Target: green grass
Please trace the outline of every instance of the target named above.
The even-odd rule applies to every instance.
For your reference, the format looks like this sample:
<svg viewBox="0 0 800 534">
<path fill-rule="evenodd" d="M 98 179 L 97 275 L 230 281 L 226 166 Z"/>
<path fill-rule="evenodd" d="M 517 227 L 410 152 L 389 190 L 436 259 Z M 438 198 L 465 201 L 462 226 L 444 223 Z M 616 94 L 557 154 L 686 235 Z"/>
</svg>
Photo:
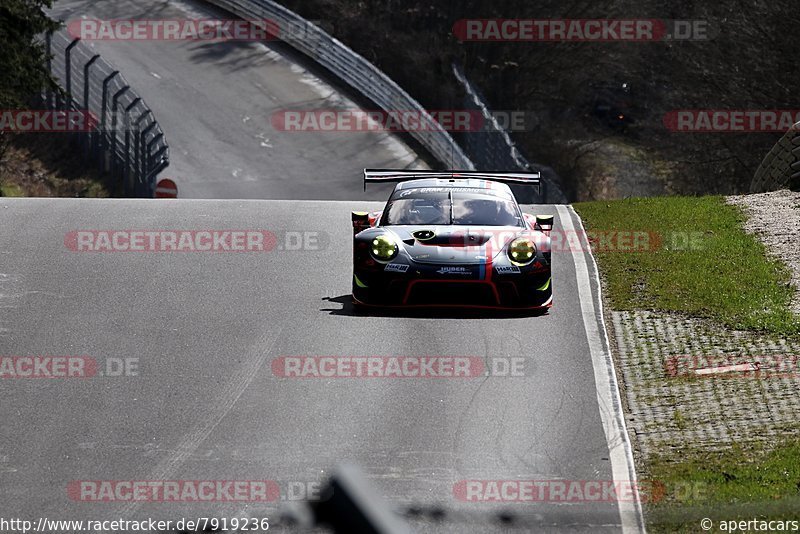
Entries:
<svg viewBox="0 0 800 534">
<path fill-rule="evenodd" d="M 716 320 L 726 326 L 739 329 L 759 330 L 782 334 L 800 334 L 800 319 L 789 311 L 788 306 L 792 294 L 787 268 L 779 262 L 768 258 L 762 243 L 742 229 L 746 219 L 739 208 L 725 204 L 722 197 L 707 196 L 703 197 L 663 197 L 580 203 L 575 205 L 589 233 L 646 231 L 656 238 L 649 241 L 660 244 L 650 251 L 600 250 L 595 253 L 602 274 L 606 282 L 606 294 L 613 309 L 620 310 L 646 309 L 682 313 Z M 777 223 L 772 221 L 759 221 L 758 224 Z"/>
<path fill-rule="evenodd" d="M 24 192 L 22 188 L 14 184 L 0 184 L 0 196 L 9 197 L 20 197 L 25 196 Z"/>
<path fill-rule="evenodd" d="M 790 441 L 769 450 L 758 446 L 747 448 L 736 447 L 723 453 L 692 451 L 678 458 L 657 457 L 650 462 L 647 479 L 658 482 L 663 489 L 662 497 L 644 506 L 649 532 L 700 532 L 700 519 L 709 518 L 714 521 L 714 532 L 720 532 L 719 524 L 720 520 L 750 520 L 756 518 L 800 520 L 800 441 Z"/>
</svg>

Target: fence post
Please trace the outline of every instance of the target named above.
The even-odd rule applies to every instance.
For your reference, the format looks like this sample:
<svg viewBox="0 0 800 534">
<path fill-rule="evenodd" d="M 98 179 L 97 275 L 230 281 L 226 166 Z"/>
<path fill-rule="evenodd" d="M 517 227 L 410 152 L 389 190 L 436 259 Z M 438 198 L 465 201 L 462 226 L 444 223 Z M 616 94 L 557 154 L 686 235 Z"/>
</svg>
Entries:
<svg viewBox="0 0 800 534">
<path fill-rule="evenodd" d="M 46 65 L 48 73 L 52 77 L 53 73 L 52 66 L 52 37 L 53 33 L 52 31 L 48 31 L 45 36 L 46 52 Z M 48 85 L 45 91 L 45 107 L 48 109 L 52 109 L 52 99 L 53 97 L 49 85 Z"/>
<path fill-rule="evenodd" d="M 46 68 L 51 77 L 60 76 L 56 81 L 60 87 L 46 87 L 42 94 L 47 109 L 80 110 L 90 114 L 91 129 L 85 132 L 75 132 L 81 143 L 81 156 L 88 161 L 96 157 L 99 170 L 106 174 L 106 181 L 111 191 L 131 193 L 144 188 L 137 188 L 135 182 L 146 181 L 156 163 L 146 154 L 148 134 L 163 147 L 156 156 L 159 171 L 169 165 L 168 146 L 159 125 L 141 98 L 126 84 L 119 72 L 103 61 L 101 55 L 91 53 L 79 38 L 73 39 L 63 30 L 56 32 L 45 32 L 42 37 L 46 47 Z M 83 69 L 83 88 L 80 95 L 73 95 L 77 90 L 73 78 L 75 69 Z M 133 122 L 131 115 L 137 106 L 144 111 Z M 122 137 L 116 134 L 120 127 L 124 127 L 124 146 Z M 97 94 L 101 84 L 102 79 L 102 95 Z M 128 100 L 123 99 L 128 92 Z M 154 150 L 152 143 L 149 149 Z"/>
<path fill-rule="evenodd" d="M 84 78 L 83 82 L 84 86 L 83 105 L 83 110 L 90 114 L 90 71 L 93 65 L 102 57 L 96 53 L 87 63 L 84 67 Z M 88 134 L 86 150 L 88 150 L 90 157 L 96 157 L 96 149 L 95 145 L 97 138 L 97 132 L 98 126 L 96 123 L 95 126 Z"/>
<path fill-rule="evenodd" d="M 126 189 L 134 189 L 130 185 L 131 171 L 130 173 L 131 159 L 131 122 L 129 119 L 129 113 L 141 100 L 141 98 L 137 96 L 129 106 L 125 108 L 125 113 L 124 117 L 125 121 L 125 164 L 123 170 L 123 178 Z"/>
<path fill-rule="evenodd" d="M 148 108 L 140 116 L 136 121 L 134 145 L 135 163 L 134 162 L 135 180 L 137 184 L 143 181 L 144 177 L 143 161 L 141 156 L 142 138 L 140 134 L 142 130 L 142 123 L 146 117 L 152 113 Z"/>
<path fill-rule="evenodd" d="M 65 65 L 66 85 L 66 89 L 67 97 L 71 99 L 72 97 L 72 84 L 71 61 L 71 53 L 74 48 L 80 43 L 80 39 L 75 39 L 65 50 Z"/>
<path fill-rule="evenodd" d="M 119 71 L 115 70 L 104 79 L 103 84 L 103 88 L 101 104 L 100 134 L 98 142 L 98 148 L 100 152 L 101 171 L 106 171 L 105 158 L 102 152 L 105 147 L 106 149 L 106 134 L 107 126 L 106 112 L 108 104 L 108 87 L 112 79 L 119 75 Z"/>
<path fill-rule="evenodd" d="M 169 165 L 168 160 L 165 159 L 158 164 L 148 175 L 146 178 L 146 183 L 142 185 L 147 187 L 147 194 L 142 196 L 144 196 L 151 199 L 154 195 L 156 185 L 155 178 L 159 172 Z M 168 146 L 163 146 L 157 153 L 152 156 L 155 161 L 168 151 Z"/>
<path fill-rule="evenodd" d="M 112 175 L 119 172 L 119 167 L 120 159 L 117 154 L 116 148 L 117 142 L 118 114 L 117 108 L 119 98 L 131 88 L 127 85 L 114 94 L 112 101 L 112 122 L 110 147 L 111 163 L 111 171 Z"/>
<path fill-rule="evenodd" d="M 164 147 L 154 154 L 152 152 L 154 146 L 164 137 L 163 133 L 159 133 L 149 142 L 147 148 L 148 160 L 150 160 L 147 166 L 151 169 L 160 169 L 160 166 L 156 163 L 158 157 L 166 151 L 167 147 Z M 155 189 L 155 184 L 151 183 L 158 170 L 148 172 L 147 183 L 148 187 L 153 193 Z"/>
<path fill-rule="evenodd" d="M 147 145 L 147 153 L 149 159 L 155 159 L 156 155 L 151 155 L 152 151 L 152 147 L 160 140 L 164 137 L 163 133 L 158 133 Z M 159 154 L 164 150 L 162 149 L 156 154 Z"/>
<path fill-rule="evenodd" d="M 141 147 L 140 145 L 141 150 L 142 172 L 145 179 L 149 175 L 150 169 L 150 163 L 148 155 L 149 147 L 146 138 L 150 131 L 156 128 L 157 123 L 153 122 L 146 128 L 140 133 Z"/>
</svg>

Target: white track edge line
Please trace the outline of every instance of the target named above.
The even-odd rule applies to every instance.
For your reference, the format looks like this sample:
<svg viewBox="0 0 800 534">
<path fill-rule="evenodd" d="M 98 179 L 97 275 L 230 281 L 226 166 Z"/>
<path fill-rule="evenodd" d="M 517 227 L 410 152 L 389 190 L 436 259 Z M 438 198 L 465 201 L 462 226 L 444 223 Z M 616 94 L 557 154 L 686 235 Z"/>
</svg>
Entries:
<svg viewBox="0 0 800 534">
<path fill-rule="evenodd" d="M 591 259 L 591 270 L 582 250 L 572 250 L 571 252 L 576 271 L 578 291 L 583 320 L 591 355 L 595 378 L 598 404 L 609 450 L 613 480 L 617 483 L 629 482 L 635 486 L 637 480 L 631 445 L 628 437 L 613 359 L 611 355 L 609 340 L 603 317 L 603 307 L 600 295 L 601 287 L 597 265 L 593 255 L 589 251 L 588 255 Z M 623 534 L 638 532 L 645 533 L 645 526 L 638 491 L 631 503 L 618 498 L 618 504 Z M 572 213 L 578 221 L 581 245 L 588 246 L 582 221 L 572 206 L 558 205 L 557 209 L 565 234 L 569 235 L 575 231 L 572 219 Z M 591 290 L 590 277 L 595 281 L 598 289 L 596 293 Z M 600 312 L 599 319 L 596 310 Z"/>
</svg>

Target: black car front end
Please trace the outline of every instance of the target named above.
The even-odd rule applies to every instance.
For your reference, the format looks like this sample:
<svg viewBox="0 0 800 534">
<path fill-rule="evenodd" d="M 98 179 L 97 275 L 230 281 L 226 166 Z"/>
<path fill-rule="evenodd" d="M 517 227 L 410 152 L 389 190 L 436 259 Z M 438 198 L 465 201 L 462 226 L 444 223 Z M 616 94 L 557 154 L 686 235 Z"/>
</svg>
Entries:
<svg viewBox="0 0 800 534">
<path fill-rule="evenodd" d="M 464 229 L 435 227 L 423 229 L 403 226 L 370 228 L 356 235 L 354 241 L 353 297 L 356 304 L 379 306 L 443 306 L 533 309 L 550 307 L 552 301 L 552 292 L 549 239 L 544 233 L 518 228 Z"/>
</svg>

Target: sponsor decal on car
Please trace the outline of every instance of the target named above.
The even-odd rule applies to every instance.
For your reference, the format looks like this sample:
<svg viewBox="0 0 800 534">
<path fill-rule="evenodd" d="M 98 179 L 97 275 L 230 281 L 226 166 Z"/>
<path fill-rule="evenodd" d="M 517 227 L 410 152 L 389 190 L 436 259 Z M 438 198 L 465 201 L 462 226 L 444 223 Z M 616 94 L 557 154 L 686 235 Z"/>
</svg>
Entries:
<svg viewBox="0 0 800 534">
<path fill-rule="evenodd" d="M 521 272 L 519 267 L 515 266 L 497 266 L 496 269 L 499 275 L 500 274 L 508 274 L 517 273 L 517 274 Z"/>
<path fill-rule="evenodd" d="M 409 265 L 403 264 L 387 264 L 385 268 L 385 271 L 390 272 L 399 272 L 404 273 L 408 271 Z"/>
<path fill-rule="evenodd" d="M 436 273 L 443 274 L 455 274 L 466 275 L 470 274 L 470 270 L 464 267 L 441 267 Z"/>
</svg>

